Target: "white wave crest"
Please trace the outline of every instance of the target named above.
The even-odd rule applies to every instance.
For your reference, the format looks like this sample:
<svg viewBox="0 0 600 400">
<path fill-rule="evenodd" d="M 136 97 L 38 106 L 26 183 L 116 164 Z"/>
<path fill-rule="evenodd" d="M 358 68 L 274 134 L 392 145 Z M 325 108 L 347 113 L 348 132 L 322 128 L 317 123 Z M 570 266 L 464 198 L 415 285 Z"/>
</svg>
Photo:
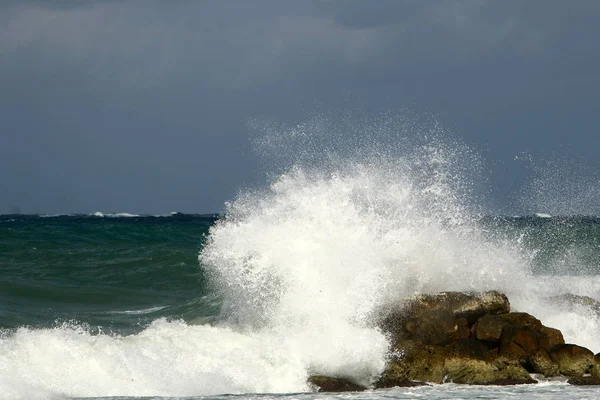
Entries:
<svg viewBox="0 0 600 400">
<path fill-rule="evenodd" d="M 140 217 L 140 214 L 122 213 L 106 213 L 106 214 L 99 211 L 98 211 L 88 215 L 91 216 L 96 217 L 117 218 L 125 218 L 136 217 Z"/>
</svg>

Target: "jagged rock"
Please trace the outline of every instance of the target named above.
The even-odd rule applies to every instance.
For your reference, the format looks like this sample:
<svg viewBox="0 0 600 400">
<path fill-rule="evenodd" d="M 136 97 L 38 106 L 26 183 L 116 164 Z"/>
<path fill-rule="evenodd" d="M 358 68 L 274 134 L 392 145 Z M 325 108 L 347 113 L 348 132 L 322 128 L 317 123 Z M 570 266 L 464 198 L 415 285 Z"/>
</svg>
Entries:
<svg viewBox="0 0 600 400">
<path fill-rule="evenodd" d="M 444 345 L 453 341 L 470 337 L 470 326 L 479 318 L 487 314 L 496 314 L 510 311 L 510 305 L 505 295 L 495 291 L 478 293 L 444 292 L 438 294 L 420 295 L 406 301 L 392 310 L 387 312 L 382 324 L 384 330 L 391 333 L 396 343 L 405 340 L 416 340 L 429 345 Z"/>
<path fill-rule="evenodd" d="M 540 347 L 539 338 L 540 331 L 528 326 L 512 326 L 510 325 L 503 328 L 500 342 L 499 355 L 512 360 L 516 360 L 522 364 L 528 361 L 529 355 L 534 353 Z"/>
<path fill-rule="evenodd" d="M 519 383 L 524 383 L 531 379 L 527 371 L 517 363 L 504 359 L 489 361 L 487 346 L 473 339 L 463 339 L 445 346 L 422 345 L 414 341 L 405 341 L 405 346 L 394 359 L 389 362 L 385 371 L 379 379 L 383 382 L 390 382 L 414 380 L 438 383 L 443 383 L 444 379 L 457 383 L 474 384 L 488 384 L 500 380 L 514 380 Z"/>
<path fill-rule="evenodd" d="M 412 341 L 405 341 L 402 347 L 397 350 L 395 355 L 389 360 L 386 368 L 380 378 L 381 382 L 399 382 L 409 380 L 423 381 L 437 383 L 442 383 L 444 376 L 444 367 L 445 355 L 443 347 L 425 345 Z"/>
<path fill-rule="evenodd" d="M 444 377 L 447 373 L 445 363 L 447 359 L 452 358 L 485 360 L 487 348 L 482 344 L 472 339 L 464 339 L 445 346 L 441 346 L 423 345 L 419 342 L 413 341 L 407 341 L 403 343 L 403 347 L 397 350 L 397 354 L 393 359 L 389 360 L 387 367 L 380 379 L 385 382 L 392 382 L 409 380 L 442 383 Z"/>
<path fill-rule="evenodd" d="M 548 342 L 548 350 L 555 346 L 565 344 L 564 338 L 560 330 L 544 326 L 542 326 L 541 331 L 546 337 Z"/>
<path fill-rule="evenodd" d="M 473 339 L 461 339 L 445 346 L 444 351 L 446 357 L 459 357 L 482 360 L 489 360 L 488 348 L 482 343 Z"/>
<path fill-rule="evenodd" d="M 492 291 L 481 293 L 444 292 L 435 294 L 417 296 L 388 311 L 382 319 L 382 329 L 390 336 L 393 354 L 375 387 L 387 387 L 411 381 L 421 381 L 441 383 L 446 379 L 456 383 L 479 384 L 511 384 L 534 383 L 529 373 L 540 373 L 547 377 L 556 376 L 561 373 L 571 376 L 580 375 L 580 369 L 600 377 L 600 360 L 590 363 L 589 353 L 585 359 L 581 350 L 560 349 L 564 344 L 564 338 L 559 330 L 543 326 L 540 320 L 529 314 L 520 312 L 510 313 L 510 305 L 506 296 L 499 292 Z M 561 356 L 561 361 L 555 356 L 554 351 Z"/>
<path fill-rule="evenodd" d="M 547 351 L 557 344 L 564 344 L 564 340 L 561 332 L 556 329 L 543 326 L 538 319 L 526 313 L 507 313 L 509 314 L 491 315 L 487 315 L 479 319 L 472 329 L 476 339 L 488 342 L 501 342 L 503 329 L 507 328 L 504 337 L 504 341 L 508 335 L 516 335 L 524 341 L 525 336 L 529 337 L 529 341 L 528 345 L 534 350 L 539 347 L 545 348 Z M 525 350 L 526 354 L 532 352 Z M 521 346 L 527 343 L 519 343 Z M 519 326 L 525 328 L 520 330 Z"/>
<path fill-rule="evenodd" d="M 310 376 L 307 381 L 310 385 L 316 388 L 318 392 L 344 392 L 353 391 L 353 392 L 366 390 L 368 388 L 356 384 L 342 378 L 338 378 L 323 376 L 316 375 L 314 376 Z"/>
<path fill-rule="evenodd" d="M 592 385 L 597 386 L 595 385 L 600 385 L 600 377 L 594 376 L 576 376 L 578 377 L 573 377 L 568 380 L 567 383 L 574 385 L 588 386 Z"/>
<path fill-rule="evenodd" d="M 418 296 L 411 301 L 411 307 L 416 311 L 431 311 L 441 309 L 451 311 L 456 318 L 466 318 L 469 324 L 473 324 L 477 319 L 487 314 L 498 314 L 510 312 L 510 304 L 507 297 L 502 293 L 495 291 L 489 291 L 477 293 L 449 292 L 442 292 L 437 294 L 423 295 Z"/>
<path fill-rule="evenodd" d="M 558 365 L 549 352 L 552 347 L 560 344 L 564 344 L 564 340 L 560 331 L 543 326 L 538 319 L 526 313 L 510 313 L 496 316 L 498 321 L 493 322 L 498 326 L 502 326 L 498 354 L 509 359 L 517 361 L 531 372 L 541 373 L 548 377 L 558 375 Z M 505 325 L 501 325 L 504 321 Z M 483 325 L 485 328 L 485 321 Z"/>
<path fill-rule="evenodd" d="M 582 376 L 592 370 L 595 365 L 594 354 L 586 348 L 572 344 L 563 344 L 552 347 L 550 354 L 557 361 L 561 374 L 568 376 Z"/>
<path fill-rule="evenodd" d="M 510 323 L 498 315 L 485 315 L 479 319 L 476 323 L 473 328 L 475 339 L 480 340 L 494 342 L 499 342 L 501 334 L 504 327 L 510 325 Z"/>
<path fill-rule="evenodd" d="M 552 377 L 560 375 L 560 369 L 557 362 L 552 358 L 547 350 L 543 348 L 538 348 L 534 353 L 530 355 L 529 359 L 529 363 L 530 363 L 534 372 L 540 373 L 547 377 Z"/>
<path fill-rule="evenodd" d="M 452 382 L 462 384 L 484 385 L 497 384 L 513 384 L 536 383 L 525 369 L 520 366 L 520 365 L 508 362 L 498 362 L 490 363 L 485 361 L 460 358 L 455 358 L 451 359 L 447 359 L 445 363 L 446 379 Z"/>
<path fill-rule="evenodd" d="M 466 319 L 462 318 L 457 319 L 451 311 L 445 310 L 434 310 L 423 314 L 418 318 L 410 319 L 406 324 L 403 336 L 408 339 L 416 338 L 424 344 L 433 345 L 443 345 L 452 341 L 469 337 L 469 330 Z"/>
<path fill-rule="evenodd" d="M 541 321 L 536 318 L 528 313 L 520 312 L 513 312 L 509 313 L 506 313 L 499 316 L 506 321 L 511 325 L 518 326 L 525 326 L 530 327 L 536 329 L 541 329 L 542 325 Z"/>
</svg>

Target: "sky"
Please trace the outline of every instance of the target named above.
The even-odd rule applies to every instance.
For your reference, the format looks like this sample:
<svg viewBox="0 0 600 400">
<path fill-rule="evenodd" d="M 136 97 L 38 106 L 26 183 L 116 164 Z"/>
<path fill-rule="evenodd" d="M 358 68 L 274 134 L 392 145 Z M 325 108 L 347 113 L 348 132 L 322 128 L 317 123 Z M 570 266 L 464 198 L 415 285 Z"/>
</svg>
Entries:
<svg viewBox="0 0 600 400">
<path fill-rule="evenodd" d="M 294 125 L 317 113 L 333 116 L 351 108 L 367 114 L 410 112 L 417 115 L 431 115 L 453 135 L 482 154 L 489 177 L 493 213 L 540 212 L 600 213 L 600 134 L 597 121 L 600 110 L 600 24 L 600 2 L 593 0 L 499 0 L 389 0 L 367 1 L 343 0 L 297 1 L 275 0 L 239 1 L 143 0 L 2 0 L 0 8 L 0 213 L 78 213 L 97 212 L 163 213 L 173 211 L 205 213 L 218 212 L 244 188 L 265 184 L 265 171 L 253 149 L 249 121 L 259 117 Z M 517 200 L 527 191 L 541 209 L 529 209 Z"/>
</svg>

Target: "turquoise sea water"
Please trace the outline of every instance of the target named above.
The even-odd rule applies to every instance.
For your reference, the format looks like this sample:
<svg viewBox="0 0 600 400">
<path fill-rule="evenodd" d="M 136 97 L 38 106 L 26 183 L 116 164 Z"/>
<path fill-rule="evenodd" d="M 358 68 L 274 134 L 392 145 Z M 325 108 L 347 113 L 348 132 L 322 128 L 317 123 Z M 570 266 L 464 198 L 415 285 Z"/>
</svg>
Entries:
<svg viewBox="0 0 600 400">
<path fill-rule="evenodd" d="M 0 216 L 0 261 L 3 279 L 0 285 L 0 326 L 11 330 L 20 326 L 49 327 L 73 321 L 115 332 L 137 332 L 151 320 L 163 316 L 177 316 L 191 319 L 217 313 L 219 309 L 207 298 L 206 279 L 198 262 L 198 254 L 209 228 L 215 222 L 216 216 L 178 215 L 152 217 L 40 216 Z"/>
</svg>

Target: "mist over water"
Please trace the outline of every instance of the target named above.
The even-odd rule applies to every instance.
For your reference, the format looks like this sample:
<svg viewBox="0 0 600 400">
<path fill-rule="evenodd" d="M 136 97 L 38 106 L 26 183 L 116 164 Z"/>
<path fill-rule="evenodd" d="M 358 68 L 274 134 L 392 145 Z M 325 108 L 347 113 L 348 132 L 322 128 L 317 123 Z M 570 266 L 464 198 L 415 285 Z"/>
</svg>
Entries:
<svg viewBox="0 0 600 400">
<path fill-rule="evenodd" d="M 349 114 L 338 123 L 319 115 L 291 128 L 265 120 L 251 121 L 256 149 L 267 169 L 267 188 L 244 191 L 226 206 L 225 215 L 212 226 L 199 256 L 200 266 L 210 281 L 210 295 L 222 299 L 221 311 L 210 326 L 159 318 L 138 333 L 127 335 L 95 333 L 77 324 L 46 329 L 22 328 L 0 337 L 0 391 L 10 398 L 61 396 L 187 396 L 229 393 L 289 393 L 310 391 L 305 379 L 312 374 L 342 376 L 367 385 L 384 369 L 389 341 L 376 326 L 379 311 L 412 294 L 454 290 L 465 291 L 500 290 L 507 294 L 515 310 L 530 312 L 545 324 L 562 330 L 566 340 L 600 351 L 598 316 L 582 306 L 558 307 L 547 298 L 566 292 L 600 298 L 598 274 L 578 275 L 557 267 L 547 274 L 534 263 L 540 251 L 525 240 L 524 235 L 496 228 L 495 222 L 481 223 L 488 206 L 485 194 L 488 186 L 484 160 L 473 150 L 441 128 L 434 119 L 389 115 L 368 118 Z"/>
</svg>

